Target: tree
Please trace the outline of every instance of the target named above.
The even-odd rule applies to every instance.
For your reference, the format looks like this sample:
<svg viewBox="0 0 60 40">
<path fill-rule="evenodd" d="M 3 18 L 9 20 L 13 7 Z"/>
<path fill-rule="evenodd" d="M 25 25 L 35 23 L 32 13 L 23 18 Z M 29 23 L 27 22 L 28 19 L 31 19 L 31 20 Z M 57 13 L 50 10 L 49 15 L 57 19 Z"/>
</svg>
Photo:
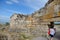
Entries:
<svg viewBox="0 0 60 40">
<path fill-rule="evenodd" d="M 5 23 L 6 27 L 7 26 L 11 24 L 8 22 Z"/>
</svg>

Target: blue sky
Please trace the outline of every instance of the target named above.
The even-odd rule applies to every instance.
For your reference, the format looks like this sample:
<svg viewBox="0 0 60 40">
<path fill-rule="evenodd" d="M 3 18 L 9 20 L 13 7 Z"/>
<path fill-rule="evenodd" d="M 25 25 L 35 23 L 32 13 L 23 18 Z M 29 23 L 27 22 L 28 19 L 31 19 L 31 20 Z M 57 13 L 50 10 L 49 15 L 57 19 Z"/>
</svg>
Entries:
<svg viewBox="0 0 60 40">
<path fill-rule="evenodd" d="M 18 13 L 28 15 L 26 14 L 31 14 L 36 11 L 43 7 L 44 7 L 44 6 L 48 0 L 0 0 L 0 22 L 8 22 L 10 20 L 10 16 L 14 14 L 14 13 Z"/>
</svg>

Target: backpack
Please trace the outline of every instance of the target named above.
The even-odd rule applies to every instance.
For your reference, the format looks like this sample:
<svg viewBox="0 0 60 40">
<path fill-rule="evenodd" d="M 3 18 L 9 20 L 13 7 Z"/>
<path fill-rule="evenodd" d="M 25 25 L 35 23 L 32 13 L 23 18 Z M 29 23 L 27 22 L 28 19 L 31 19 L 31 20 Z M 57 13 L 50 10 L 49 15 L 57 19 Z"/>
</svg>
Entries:
<svg viewBox="0 0 60 40">
<path fill-rule="evenodd" d="M 50 35 L 50 27 L 48 30 L 48 35 Z M 56 28 L 54 28 L 55 33 L 54 36 L 56 33 Z"/>
<path fill-rule="evenodd" d="M 50 35 L 50 27 L 48 30 L 48 35 Z"/>
</svg>

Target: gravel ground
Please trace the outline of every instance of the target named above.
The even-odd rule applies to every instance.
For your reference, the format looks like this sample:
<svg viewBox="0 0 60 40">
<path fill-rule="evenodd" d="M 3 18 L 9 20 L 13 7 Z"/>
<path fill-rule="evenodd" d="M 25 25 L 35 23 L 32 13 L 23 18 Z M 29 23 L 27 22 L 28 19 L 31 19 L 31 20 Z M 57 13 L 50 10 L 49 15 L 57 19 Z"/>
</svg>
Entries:
<svg viewBox="0 0 60 40">
<path fill-rule="evenodd" d="M 53 40 L 60 40 L 60 31 L 56 32 L 56 34 Z M 33 40 L 49 40 L 47 38 L 43 37 L 37 37 L 35 38 L 31 39 Z"/>
<path fill-rule="evenodd" d="M 31 39 L 33 40 L 49 40 L 47 38 L 43 37 L 37 37 L 35 38 Z M 54 38 L 53 40 L 59 40 L 55 38 Z"/>
<path fill-rule="evenodd" d="M 47 38 L 43 37 L 37 37 L 35 38 L 31 39 L 33 40 L 47 40 Z"/>
</svg>

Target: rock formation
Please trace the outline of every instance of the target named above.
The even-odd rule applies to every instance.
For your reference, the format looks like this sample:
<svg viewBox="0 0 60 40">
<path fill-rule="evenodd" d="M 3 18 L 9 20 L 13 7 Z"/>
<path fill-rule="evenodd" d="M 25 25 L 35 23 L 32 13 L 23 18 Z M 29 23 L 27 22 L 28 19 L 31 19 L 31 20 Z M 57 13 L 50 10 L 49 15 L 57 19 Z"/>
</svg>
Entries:
<svg viewBox="0 0 60 40">
<path fill-rule="evenodd" d="M 1 33 L 0 34 L 8 35 L 9 36 L 8 40 L 21 40 L 21 39 L 18 38 L 22 38 L 25 37 L 24 35 L 26 35 L 26 37 L 29 36 L 33 35 L 33 36 L 47 36 L 47 29 L 48 29 L 48 27 L 47 24 L 49 24 L 50 21 L 60 21 L 60 0 L 49 0 L 46 4 L 45 7 L 42 8 L 41 9 L 33 13 L 33 14 L 30 15 L 17 14 L 16 13 L 14 14 L 10 17 L 10 26 L 8 30 L 4 30 L 3 32 L 1 31 Z M 24 34 L 23 37 L 21 37 L 21 34 Z M 55 18 L 58 17 L 57 20 Z M 1 37 L 1 36 L 0 36 Z M 22 40 L 23 40 L 23 39 Z"/>
</svg>

